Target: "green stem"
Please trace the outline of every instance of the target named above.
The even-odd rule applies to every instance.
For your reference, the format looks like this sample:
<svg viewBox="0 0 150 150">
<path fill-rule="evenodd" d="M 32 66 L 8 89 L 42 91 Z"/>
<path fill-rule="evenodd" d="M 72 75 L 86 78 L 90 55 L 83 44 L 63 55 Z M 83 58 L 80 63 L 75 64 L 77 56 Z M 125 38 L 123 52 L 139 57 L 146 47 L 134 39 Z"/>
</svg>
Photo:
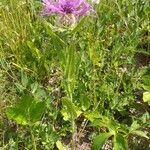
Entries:
<svg viewBox="0 0 150 150">
<path fill-rule="evenodd" d="M 75 150 L 75 134 L 74 136 L 75 132 L 75 122 L 73 118 L 72 120 L 72 132 L 73 130 L 72 135 L 72 143 L 71 141 L 72 146 L 72 150 Z"/>
<path fill-rule="evenodd" d="M 36 145 L 35 137 L 34 136 L 33 131 L 31 127 L 32 126 L 29 126 L 30 130 L 30 132 L 33 144 L 33 149 L 36 150 L 37 150 Z"/>
<path fill-rule="evenodd" d="M 74 137 L 75 131 L 75 122 L 73 117 L 72 116 L 71 120 L 72 134 L 72 139 L 71 143 L 72 147 L 72 150 L 75 150 L 75 135 Z M 69 94 L 71 102 L 73 102 L 72 93 L 71 91 Z"/>
</svg>

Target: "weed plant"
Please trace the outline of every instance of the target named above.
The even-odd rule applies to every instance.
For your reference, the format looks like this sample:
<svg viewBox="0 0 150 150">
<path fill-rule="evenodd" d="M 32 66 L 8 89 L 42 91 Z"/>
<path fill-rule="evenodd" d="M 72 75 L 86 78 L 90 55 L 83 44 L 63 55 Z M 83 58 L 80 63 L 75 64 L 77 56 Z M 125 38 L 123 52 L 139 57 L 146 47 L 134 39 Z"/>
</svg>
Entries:
<svg viewBox="0 0 150 150">
<path fill-rule="evenodd" d="M 0 3 L 0 101 L 0 148 L 4 150 L 26 150 L 49 150 L 54 149 L 65 150 L 74 149 L 72 150 L 89 149 L 97 150 L 102 149 L 127 150 L 149 150 L 149 115 L 150 93 L 150 80 L 149 76 L 150 72 L 149 65 L 150 56 L 149 49 L 149 21 L 148 17 L 150 14 L 148 0 L 101 0 L 99 4 L 92 4 L 95 11 L 88 16 L 82 17 L 77 23 L 75 27 L 69 28 L 62 28 L 55 24 L 57 18 L 55 15 L 47 17 L 41 15 L 42 3 L 40 0 L 2 0 Z"/>
</svg>

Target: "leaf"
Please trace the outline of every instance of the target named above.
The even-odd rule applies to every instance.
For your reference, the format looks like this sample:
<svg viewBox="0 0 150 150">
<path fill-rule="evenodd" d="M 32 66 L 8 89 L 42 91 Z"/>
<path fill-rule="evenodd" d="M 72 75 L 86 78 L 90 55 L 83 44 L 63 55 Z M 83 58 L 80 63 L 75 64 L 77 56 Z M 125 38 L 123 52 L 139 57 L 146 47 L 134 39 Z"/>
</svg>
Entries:
<svg viewBox="0 0 150 150">
<path fill-rule="evenodd" d="M 34 123 L 38 121 L 39 121 L 46 109 L 46 103 L 44 102 L 37 102 L 39 103 L 34 102 L 34 104 L 33 102 L 29 110 L 30 120 L 33 124 Z"/>
<path fill-rule="evenodd" d="M 9 107 L 6 111 L 6 115 L 7 113 L 8 118 L 15 120 L 18 124 L 26 125 L 28 122 L 28 110 L 31 104 L 32 104 L 33 98 L 27 95 L 24 95 L 15 106 L 11 107 Z"/>
<path fill-rule="evenodd" d="M 106 116 L 104 116 L 100 115 L 100 118 L 97 118 L 93 120 L 93 124 L 96 126 L 103 127 L 105 127 L 109 129 L 109 131 L 115 132 L 116 130 L 120 128 L 120 124 L 115 120 L 111 118 L 109 118 Z"/>
<path fill-rule="evenodd" d="M 48 34 L 51 35 L 52 39 L 53 37 L 54 42 L 56 42 L 56 45 L 61 45 L 61 46 L 65 45 L 64 41 L 57 35 L 53 32 L 52 27 L 53 26 L 49 23 L 45 21 L 44 23 L 45 23 L 47 31 Z M 60 47 L 59 46 L 59 48 L 60 48 Z"/>
<path fill-rule="evenodd" d="M 27 75 L 22 72 L 24 71 L 21 71 L 21 82 L 24 88 L 26 88 L 28 84 L 29 81 Z"/>
<path fill-rule="evenodd" d="M 28 111 L 29 107 L 30 107 L 34 99 L 34 98 L 29 95 L 23 95 L 22 97 L 14 107 L 15 108 L 22 109 L 24 111 Z"/>
<path fill-rule="evenodd" d="M 76 62 L 78 62 L 77 60 L 76 49 L 74 42 L 72 42 L 67 49 L 66 56 L 66 60 L 65 60 L 63 68 L 64 68 L 64 76 L 66 80 L 65 79 L 66 83 L 66 89 L 68 93 L 69 96 L 72 92 L 73 93 L 75 86 L 76 81 L 76 77 L 77 71 L 79 67 L 76 64 Z"/>
<path fill-rule="evenodd" d="M 72 29 L 72 34 L 74 34 L 79 31 L 85 22 L 87 18 L 88 17 L 85 17 L 81 19 L 81 20 L 73 30 Z"/>
<path fill-rule="evenodd" d="M 146 102 L 150 102 L 150 92 L 144 92 L 143 95 L 143 101 Z"/>
<path fill-rule="evenodd" d="M 92 61 L 94 65 L 97 65 L 99 60 L 98 59 L 96 52 L 95 48 L 96 49 L 94 46 L 93 44 L 93 46 L 88 48 L 89 52 L 88 50 L 89 54 L 89 56 Z M 92 45 L 92 44 L 91 43 L 91 45 Z"/>
<path fill-rule="evenodd" d="M 31 87 L 30 85 L 32 92 L 33 93 L 35 93 L 39 86 L 40 85 L 36 82 L 32 84 L 31 83 Z"/>
<path fill-rule="evenodd" d="M 20 90 L 21 93 L 24 89 L 25 91 L 25 87 L 23 87 L 20 83 L 15 83 L 16 87 Z"/>
<path fill-rule="evenodd" d="M 81 95 L 80 99 L 82 107 L 82 108 L 85 112 L 90 106 L 90 99 L 85 95 Z"/>
<path fill-rule="evenodd" d="M 58 142 L 57 140 L 56 145 L 59 150 L 67 150 L 67 148 L 59 141 Z"/>
<path fill-rule="evenodd" d="M 143 124 L 144 123 L 148 123 L 148 120 L 150 120 L 150 114 L 147 112 L 146 112 L 142 115 L 141 119 Z"/>
<path fill-rule="evenodd" d="M 94 126 L 103 127 L 109 128 L 108 127 L 108 122 L 107 121 L 105 122 L 102 121 L 102 119 L 94 119 L 93 122 L 92 122 Z"/>
<path fill-rule="evenodd" d="M 134 130 L 136 131 L 132 131 L 131 134 L 135 134 L 142 137 L 149 139 L 149 137 L 145 134 L 147 133 L 143 133 L 145 132 L 138 130 Z"/>
<path fill-rule="evenodd" d="M 36 92 L 34 94 L 36 98 L 40 99 L 45 97 L 46 95 L 46 94 L 45 90 L 41 89 L 42 88 L 37 88 Z"/>
<path fill-rule="evenodd" d="M 15 120 L 18 124 L 26 125 L 27 124 L 34 123 L 39 120 L 40 120 L 40 119 L 46 108 L 46 106 L 45 102 L 38 102 L 34 100 L 34 98 L 28 95 L 24 95 L 19 101 L 19 102 L 14 105 L 15 106 L 9 107 L 6 111 L 7 116 L 10 120 L 11 119 Z"/>
<path fill-rule="evenodd" d="M 100 115 L 98 111 L 95 111 L 85 114 L 86 118 L 92 122 L 96 119 L 100 119 Z"/>
<path fill-rule="evenodd" d="M 144 89 L 149 91 L 150 90 L 150 78 L 149 78 L 149 75 L 145 75 L 143 76 L 142 81 L 143 81 L 143 87 Z M 148 74 L 150 74 L 148 73 Z M 147 72 L 147 71 L 146 71 Z M 147 74 L 147 73 L 146 74 Z"/>
<path fill-rule="evenodd" d="M 68 53 L 66 63 L 66 67 L 65 74 L 66 78 L 71 79 L 73 79 L 75 74 L 76 69 L 75 66 L 75 55 L 76 57 L 75 52 L 75 44 L 73 43 L 71 43 L 68 49 Z"/>
<path fill-rule="evenodd" d="M 141 127 L 140 126 L 137 122 L 138 121 L 133 121 L 133 122 L 129 130 L 129 132 L 131 132 Z"/>
<path fill-rule="evenodd" d="M 127 139 L 121 134 L 119 133 L 114 136 L 114 141 L 113 139 L 114 145 L 113 150 L 128 150 Z"/>
<path fill-rule="evenodd" d="M 65 99 L 61 102 L 63 103 L 63 108 L 64 108 L 62 112 L 62 114 L 68 115 L 66 116 L 64 117 L 69 119 L 69 118 L 73 119 L 77 118 L 77 114 L 74 104 L 69 100 Z"/>
<path fill-rule="evenodd" d="M 101 149 L 105 142 L 109 137 L 113 135 L 112 133 L 101 133 L 101 134 L 95 137 L 93 141 L 95 141 L 93 143 L 92 150 L 101 150 Z"/>
<path fill-rule="evenodd" d="M 35 45 L 32 41 L 27 41 L 27 43 L 28 47 L 32 50 L 30 51 L 35 55 L 38 60 L 42 57 L 42 53 L 41 52 Z"/>
<path fill-rule="evenodd" d="M 11 119 L 15 120 L 18 124 L 27 125 L 28 123 L 26 114 L 20 109 L 15 108 L 11 107 L 7 109 L 6 113 L 8 118 Z"/>
</svg>

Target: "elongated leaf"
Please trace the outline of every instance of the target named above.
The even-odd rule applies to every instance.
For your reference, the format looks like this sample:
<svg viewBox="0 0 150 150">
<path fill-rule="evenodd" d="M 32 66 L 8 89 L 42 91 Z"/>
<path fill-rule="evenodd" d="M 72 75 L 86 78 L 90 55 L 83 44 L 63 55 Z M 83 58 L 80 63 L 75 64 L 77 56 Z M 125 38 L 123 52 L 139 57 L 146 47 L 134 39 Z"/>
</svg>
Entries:
<svg viewBox="0 0 150 150">
<path fill-rule="evenodd" d="M 117 133 L 114 137 L 114 145 L 113 150 L 128 150 L 127 139 L 122 135 L 118 133 L 118 135 Z"/>
<path fill-rule="evenodd" d="M 135 134 L 142 137 L 149 139 L 149 137 L 145 134 L 147 133 L 143 133 L 145 132 L 138 130 L 134 130 L 136 131 L 132 131 L 131 134 Z"/>
<path fill-rule="evenodd" d="M 30 49 L 31 49 L 33 54 L 35 55 L 37 59 L 39 59 L 43 56 L 42 55 L 41 51 L 37 48 L 33 42 L 29 41 L 27 41 L 27 44 Z"/>
<path fill-rule="evenodd" d="M 100 150 L 104 144 L 107 139 L 114 134 L 110 133 L 101 133 L 101 134 L 95 137 L 93 141 L 93 143 L 92 150 Z"/>
<path fill-rule="evenodd" d="M 56 36 L 55 32 L 53 32 L 51 24 L 47 22 L 44 22 L 46 26 L 47 32 L 48 34 L 52 36 L 52 37 L 56 42 L 59 46 L 59 44 L 62 46 L 65 44 L 63 40 L 57 35 Z"/>
<path fill-rule="evenodd" d="M 90 99 L 85 95 L 81 95 L 80 100 L 82 105 L 82 109 L 85 111 L 86 110 L 90 107 Z"/>
<path fill-rule="evenodd" d="M 66 112 L 68 116 L 67 118 L 75 119 L 77 116 L 77 112 L 76 112 L 74 104 L 69 100 L 65 99 L 63 101 L 63 106 L 65 111 L 62 112 Z"/>
<path fill-rule="evenodd" d="M 26 88 L 28 84 L 29 80 L 28 82 L 28 78 L 27 75 L 22 72 L 24 71 L 21 71 L 21 82 L 24 88 Z"/>
<path fill-rule="evenodd" d="M 58 142 L 57 140 L 56 145 L 59 150 L 67 150 L 67 148 L 59 141 Z"/>
<path fill-rule="evenodd" d="M 66 72 L 65 73 L 68 79 L 69 77 L 69 79 L 73 78 L 73 77 L 75 73 L 75 47 L 74 43 L 71 43 L 68 49 L 68 54 L 66 62 Z"/>
<path fill-rule="evenodd" d="M 77 32 L 81 29 L 87 18 L 85 16 L 77 25 L 72 31 L 73 34 Z"/>
<path fill-rule="evenodd" d="M 136 122 L 138 121 L 133 121 L 133 123 L 132 123 L 129 131 L 131 132 L 139 128 L 141 126 Z"/>
</svg>

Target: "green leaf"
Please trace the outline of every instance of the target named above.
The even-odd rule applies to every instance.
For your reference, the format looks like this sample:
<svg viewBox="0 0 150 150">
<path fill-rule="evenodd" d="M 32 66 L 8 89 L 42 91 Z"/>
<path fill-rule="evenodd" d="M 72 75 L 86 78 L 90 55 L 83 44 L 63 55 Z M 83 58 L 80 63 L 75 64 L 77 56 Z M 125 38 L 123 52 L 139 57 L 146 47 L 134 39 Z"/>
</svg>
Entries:
<svg viewBox="0 0 150 150">
<path fill-rule="evenodd" d="M 143 87 L 144 89 L 149 91 L 150 89 L 150 80 L 149 75 L 144 75 L 142 79 L 143 83 Z"/>
<path fill-rule="evenodd" d="M 82 108 L 85 112 L 90 106 L 90 99 L 88 97 L 87 95 L 86 97 L 85 93 L 84 95 L 81 95 L 80 99 Z"/>
<path fill-rule="evenodd" d="M 100 150 L 104 144 L 107 139 L 114 134 L 110 133 L 101 133 L 101 134 L 95 137 L 93 141 L 93 143 L 92 150 Z"/>
<path fill-rule="evenodd" d="M 34 123 L 38 121 L 39 121 L 46 109 L 46 103 L 44 102 L 37 102 L 39 103 L 33 102 L 29 110 L 30 117 L 30 121 L 33 123 Z"/>
<path fill-rule="evenodd" d="M 117 133 L 114 137 L 114 142 L 113 140 L 114 144 L 113 150 L 128 150 L 127 140 L 123 135 L 118 133 L 118 135 Z"/>
<path fill-rule="evenodd" d="M 34 98 L 28 95 L 23 95 L 22 98 L 17 102 L 19 103 L 15 103 L 17 104 L 13 107 L 16 108 L 17 108 L 25 112 L 27 112 L 32 103 L 34 99 Z"/>
<path fill-rule="evenodd" d="M 32 92 L 33 93 L 35 93 L 38 88 L 39 88 L 39 84 L 36 82 L 32 84 L 31 83 L 31 87 L 30 85 Z"/>
<path fill-rule="evenodd" d="M 11 119 L 15 120 L 18 124 L 27 125 L 28 124 L 27 117 L 26 113 L 20 109 L 11 107 L 7 109 L 6 113 L 8 118 Z"/>
<path fill-rule="evenodd" d="M 67 148 L 59 141 L 58 142 L 57 140 L 56 145 L 59 150 L 67 150 Z"/>
<path fill-rule="evenodd" d="M 65 99 L 62 101 L 63 105 L 62 115 L 63 115 L 65 114 L 65 118 L 70 119 L 68 118 L 75 119 L 77 118 L 77 113 L 74 105 L 70 100 Z"/>
<path fill-rule="evenodd" d="M 28 84 L 29 81 L 27 75 L 22 72 L 24 71 L 21 71 L 21 82 L 24 88 L 26 88 Z"/>
<path fill-rule="evenodd" d="M 34 94 L 36 98 L 40 99 L 45 97 L 46 95 L 46 94 L 45 90 L 41 89 L 42 88 L 37 88 L 36 92 Z"/>
<path fill-rule="evenodd" d="M 129 130 L 129 132 L 131 132 L 141 127 L 140 126 L 137 122 L 138 121 L 133 121 L 133 122 Z"/>
<path fill-rule="evenodd" d="M 72 31 L 72 34 L 74 34 L 80 30 L 85 22 L 87 18 L 88 17 L 85 17 L 81 19 L 81 20 L 77 25 Z"/>
<path fill-rule="evenodd" d="M 25 86 L 24 88 L 20 83 L 15 83 L 16 86 L 19 90 L 21 92 L 25 90 Z"/>
<path fill-rule="evenodd" d="M 73 93 L 75 87 L 76 79 L 77 71 L 79 67 L 76 65 L 78 61 L 77 59 L 76 48 L 74 41 L 68 46 L 70 47 L 67 47 L 66 55 L 66 59 L 65 59 L 63 68 L 64 70 L 64 76 L 66 83 L 65 81 L 66 88 L 66 90 L 68 93 L 69 96 L 72 92 Z"/>
<path fill-rule="evenodd" d="M 96 119 L 100 119 L 100 115 L 98 111 L 92 111 L 94 112 L 89 112 L 85 114 L 86 118 L 92 122 Z"/>
<path fill-rule="evenodd" d="M 11 107 L 8 108 L 6 112 L 6 113 L 8 117 L 9 118 L 14 120 L 19 124 L 26 125 L 28 122 L 28 110 L 30 106 L 32 103 L 33 99 L 32 97 L 28 95 L 24 95 L 15 106 Z"/>
<path fill-rule="evenodd" d="M 150 102 L 150 92 L 144 92 L 143 95 L 143 101 L 146 102 Z"/>
<path fill-rule="evenodd" d="M 46 26 L 47 32 L 52 38 L 54 41 L 55 43 L 56 41 L 56 45 L 61 45 L 61 46 L 65 45 L 64 41 L 57 35 L 56 35 L 54 31 L 53 33 L 52 25 L 49 23 L 45 21 L 46 22 L 44 22 Z M 60 47 L 59 46 L 59 48 L 60 48 Z"/>
<path fill-rule="evenodd" d="M 131 134 L 135 134 L 142 137 L 149 139 L 149 137 L 145 134 L 147 133 L 143 133 L 145 132 L 138 130 L 134 130 L 136 131 L 132 131 Z"/>
<path fill-rule="evenodd" d="M 89 52 L 88 50 L 89 53 L 89 56 L 92 61 L 94 65 L 97 65 L 99 60 L 97 56 L 96 52 L 95 48 L 96 49 L 93 44 L 89 44 L 92 45 L 92 46 L 88 48 Z"/>
<path fill-rule="evenodd" d="M 45 102 L 38 102 L 34 100 L 34 98 L 28 95 L 24 95 L 19 101 L 18 103 L 17 103 L 13 106 L 8 108 L 6 112 L 7 115 L 9 119 L 13 119 L 14 120 L 19 124 L 25 125 L 27 124 L 34 123 L 39 120 L 40 120 L 40 119 L 46 108 L 46 106 Z"/>
<path fill-rule="evenodd" d="M 36 57 L 38 60 L 42 57 L 42 53 L 41 52 L 32 41 L 27 41 L 27 44 L 29 48 L 30 48 L 32 52 Z"/>
</svg>

